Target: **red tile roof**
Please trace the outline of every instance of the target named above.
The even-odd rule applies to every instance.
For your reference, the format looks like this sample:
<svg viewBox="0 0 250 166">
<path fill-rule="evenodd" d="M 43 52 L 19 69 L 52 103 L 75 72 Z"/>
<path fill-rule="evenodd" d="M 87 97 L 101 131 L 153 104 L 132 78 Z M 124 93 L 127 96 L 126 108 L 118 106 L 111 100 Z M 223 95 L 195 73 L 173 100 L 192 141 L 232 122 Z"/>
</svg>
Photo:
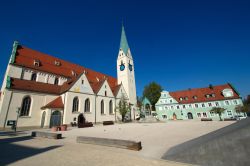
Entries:
<svg viewBox="0 0 250 166">
<path fill-rule="evenodd" d="M 42 107 L 42 109 L 51 108 L 62 108 L 63 110 L 64 106 L 61 96 L 60 96 L 58 97 L 46 105 Z"/>
<path fill-rule="evenodd" d="M 23 46 L 19 45 L 17 49 L 16 57 L 15 60 L 14 65 L 16 65 L 32 69 L 37 71 L 41 71 L 69 78 L 69 82 L 75 82 L 77 77 L 78 76 L 79 76 L 83 73 L 85 73 L 88 80 L 93 90 L 96 92 L 98 91 L 100 82 L 106 79 L 107 79 L 109 85 L 110 85 L 111 89 L 115 88 L 117 85 L 117 79 L 113 77 L 100 73 L 84 67 L 68 62 L 52 56 L 39 52 Z M 35 66 L 34 63 L 35 60 L 37 60 L 40 62 L 40 66 Z M 69 86 L 66 84 L 67 85 L 63 85 L 64 92 L 68 90 Z M 60 66 L 55 65 L 55 61 L 60 62 Z M 76 77 L 72 75 L 72 69 L 76 73 Z M 41 85 L 38 85 L 37 88 L 41 87 L 42 89 Z"/>
<path fill-rule="evenodd" d="M 226 84 L 222 85 L 214 86 L 211 88 L 208 87 L 204 88 L 198 88 L 187 90 L 180 91 L 170 92 L 169 93 L 176 101 L 182 104 L 194 103 L 201 102 L 205 102 L 221 100 L 231 99 L 235 99 L 240 98 L 239 94 L 236 91 L 230 84 Z M 232 89 L 233 93 L 233 97 L 225 97 L 222 95 L 222 91 L 225 89 Z M 210 95 L 213 94 L 216 96 L 207 98 L 206 95 Z M 194 99 L 194 96 L 198 97 L 196 98 L 198 99 Z M 185 97 L 189 98 L 187 99 L 189 100 L 185 100 Z M 183 99 L 181 102 L 180 98 L 184 98 Z"/>
<path fill-rule="evenodd" d="M 22 80 L 14 78 L 11 78 L 11 89 L 21 90 L 30 91 L 45 93 L 54 94 L 61 94 L 61 86 L 56 85 L 52 84 L 43 83 L 27 80 Z"/>
</svg>

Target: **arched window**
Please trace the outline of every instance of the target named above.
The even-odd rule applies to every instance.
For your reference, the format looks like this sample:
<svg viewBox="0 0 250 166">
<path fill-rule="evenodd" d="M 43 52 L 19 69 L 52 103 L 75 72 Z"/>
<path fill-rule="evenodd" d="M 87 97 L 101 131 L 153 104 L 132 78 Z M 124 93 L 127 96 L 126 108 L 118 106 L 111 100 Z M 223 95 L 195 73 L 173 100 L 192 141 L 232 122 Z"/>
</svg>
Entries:
<svg viewBox="0 0 250 166">
<path fill-rule="evenodd" d="M 56 77 L 54 81 L 54 85 L 58 85 L 59 81 L 60 80 Z"/>
<path fill-rule="evenodd" d="M 113 114 L 113 104 L 112 100 L 110 100 L 109 105 L 109 114 Z"/>
<path fill-rule="evenodd" d="M 72 112 L 77 112 L 78 111 L 79 101 L 78 97 L 76 97 L 73 99 L 73 103 Z"/>
<path fill-rule="evenodd" d="M 20 116 L 29 116 L 30 106 L 31 102 L 31 98 L 28 96 L 24 98 L 23 97 L 22 105 L 21 109 Z"/>
<path fill-rule="evenodd" d="M 104 101 L 102 99 L 101 104 L 101 114 L 104 114 Z"/>
<path fill-rule="evenodd" d="M 85 105 L 84 112 L 90 112 L 90 100 L 88 99 L 85 100 Z"/>
<path fill-rule="evenodd" d="M 36 73 L 32 73 L 31 78 L 32 81 L 36 81 L 37 75 Z"/>
</svg>

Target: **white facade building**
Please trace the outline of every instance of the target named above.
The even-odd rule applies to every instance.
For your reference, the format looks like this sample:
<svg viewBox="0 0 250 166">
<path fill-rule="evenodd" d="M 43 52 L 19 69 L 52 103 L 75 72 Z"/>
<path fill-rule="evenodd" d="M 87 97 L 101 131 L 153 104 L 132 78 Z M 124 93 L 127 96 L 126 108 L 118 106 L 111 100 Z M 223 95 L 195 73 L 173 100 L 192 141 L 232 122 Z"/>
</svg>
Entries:
<svg viewBox="0 0 250 166">
<path fill-rule="evenodd" d="M 117 61 L 117 67 L 118 79 L 57 58 L 28 48 L 14 41 L 13 49 L 10 60 L 5 73 L 0 95 L 0 128 L 8 128 L 7 122 L 13 120 L 18 120 L 17 127 L 50 127 L 56 125 L 64 124 L 79 123 L 79 117 L 83 117 L 84 121 L 92 122 L 115 121 L 121 119 L 121 117 L 116 109 L 122 96 L 124 96 L 131 104 L 133 109 L 136 103 L 136 94 L 135 79 L 133 67 L 134 63 L 127 43 L 128 50 L 124 50 L 124 36 L 126 40 L 124 28 L 122 28 L 121 44 Z M 122 57 L 125 69 L 122 72 L 120 65 Z M 137 112 L 131 110 L 131 114 L 132 120 Z"/>
</svg>

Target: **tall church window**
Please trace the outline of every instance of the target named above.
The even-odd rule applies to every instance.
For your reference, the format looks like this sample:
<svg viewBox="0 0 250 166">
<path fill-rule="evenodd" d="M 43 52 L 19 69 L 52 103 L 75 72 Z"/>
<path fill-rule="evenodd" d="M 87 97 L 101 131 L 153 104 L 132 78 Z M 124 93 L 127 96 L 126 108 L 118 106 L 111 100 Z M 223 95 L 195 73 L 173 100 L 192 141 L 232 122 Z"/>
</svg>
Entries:
<svg viewBox="0 0 250 166">
<path fill-rule="evenodd" d="M 30 106 L 31 102 L 31 98 L 28 96 L 24 98 L 22 102 L 21 113 L 20 111 L 20 116 L 29 116 Z"/>
<path fill-rule="evenodd" d="M 37 75 L 36 73 L 32 73 L 31 77 L 31 81 L 36 81 Z"/>
<path fill-rule="evenodd" d="M 72 112 L 77 112 L 78 110 L 79 105 L 79 101 L 78 97 L 76 97 L 73 99 L 73 103 Z"/>
<path fill-rule="evenodd" d="M 104 114 L 104 101 L 102 99 L 101 104 L 101 114 Z"/>
<path fill-rule="evenodd" d="M 109 114 L 113 114 L 113 104 L 112 100 L 110 100 L 109 105 Z"/>
<path fill-rule="evenodd" d="M 85 105 L 84 112 L 90 112 L 90 100 L 88 99 L 85 100 Z"/>
</svg>

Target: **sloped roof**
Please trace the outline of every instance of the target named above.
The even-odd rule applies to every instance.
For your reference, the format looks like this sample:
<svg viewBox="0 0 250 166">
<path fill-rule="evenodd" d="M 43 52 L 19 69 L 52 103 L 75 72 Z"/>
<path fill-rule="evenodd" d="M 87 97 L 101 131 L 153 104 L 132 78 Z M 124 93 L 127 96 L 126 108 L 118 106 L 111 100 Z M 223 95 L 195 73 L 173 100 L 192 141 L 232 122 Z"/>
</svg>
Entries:
<svg viewBox="0 0 250 166">
<path fill-rule="evenodd" d="M 111 76 L 109 76 L 81 66 L 79 65 L 68 62 L 52 56 L 36 51 L 21 45 L 18 45 L 16 53 L 15 60 L 13 64 L 16 65 L 32 69 L 37 71 L 41 71 L 61 76 L 66 77 L 69 79 L 67 83 L 62 86 L 62 90 L 63 88 L 66 92 L 69 88 L 68 84 L 70 83 L 72 86 L 72 83 L 76 81 L 79 75 L 80 76 L 84 72 L 92 88 L 95 92 L 98 91 L 99 86 L 98 86 L 102 80 L 107 80 L 111 88 L 113 88 L 117 86 L 117 79 Z M 35 66 L 34 63 L 35 60 L 37 60 L 40 62 L 40 66 Z M 55 61 L 60 62 L 60 66 L 55 65 Z M 72 71 L 76 72 L 76 76 L 72 75 Z M 20 82 L 21 81 L 17 81 L 15 85 Z M 40 85 L 36 87 L 42 87 L 41 83 Z M 32 85 L 36 83 L 31 83 Z"/>
<path fill-rule="evenodd" d="M 179 103 L 184 104 L 191 103 L 204 102 L 221 100 L 230 99 L 235 99 L 240 98 L 239 94 L 236 91 L 230 84 L 223 84 L 225 85 L 221 85 L 210 87 L 202 88 L 198 88 L 186 90 L 171 92 L 168 93 Z M 233 93 L 233 97 L 225 97 L 222 95 L 222 91 L 225 89 L 232 89 Z M 207 98 L 206 95 L 211 95 L 209 94 L 214 94 L 214 97 L 210 96 L 212 97 Z M 198 97 L 196 98 L 198 99 L 194 99 L 194 96 Z M 185 100 L 185 97 L 187 97 L 187 100 Z M 181 97 L 184 100 L 180 100 Z"/>
<path fill-rule="evenodd" d="M 62 97 L 60 96 L 58 97 L 52 101 L 50 102 L 46 105 L 42 107 L 42 109 L 51 108 L 62 108 L 63 110 L 64 106 L 63 101 L 62 102 Z"/>
<path fill-rule="evenodd" d="M 14 78 L 11 78 L 11 89 L 21 90 L 30 91 L 45 93 L 54 94 L 60 94 L 61 92 L 61 86 L 56 85 L 52 84 L 43 83 L 27 80 L 22 80 Z"/>
</svg>

